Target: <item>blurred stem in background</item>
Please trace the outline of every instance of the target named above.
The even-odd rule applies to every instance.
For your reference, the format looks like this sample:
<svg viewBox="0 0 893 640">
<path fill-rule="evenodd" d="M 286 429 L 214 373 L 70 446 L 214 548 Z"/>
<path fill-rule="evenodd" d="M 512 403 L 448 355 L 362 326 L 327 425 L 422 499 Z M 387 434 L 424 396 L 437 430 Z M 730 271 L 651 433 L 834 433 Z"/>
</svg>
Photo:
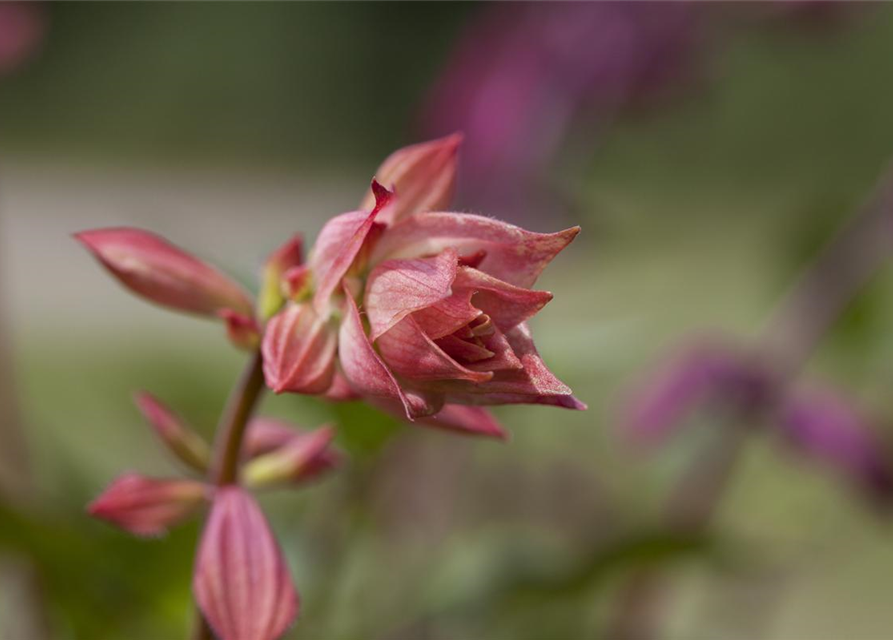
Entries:
<svg viewBox="0 0 893 640">
<path fill-rule="evenodd" d="M 889 169 L 870 202 L 808 268 L 771 316 L 753 349 L 753 356 L 768 367 L 772 382 L 764 410 L 770 413 L 776 410 L 784 390 L 807 362 L 821 340 L 854 298 L 884 264 L 893 249 L 893 180 Z M 721 503 L 736 463 L 750 434 L 740 414 L 721 417 L 716 439 L 710 443 L 680 480 L 668 498 L 663 515 L 665 527 L 672 533 L 687 536 L 697 536 L 704 533 Z M 668 595 L 664 577 L 658 569 L 648 567 L 635 572 L 621 592 L 606 636 L 615 640 L 651 640 L 658 637 L 662 623 L 663 605 Z"/>
<path fill-rule="evenodd" d="M 237 483 L 242 444 L 247 427 L 264 389 L 264 380 L 261 355 L 258 350 L 252 356 L 241 376 L 232 390 L 216 431 L 212 464 L 209 471 L 208 481 L 217 487 Z M 201 613 L 196 606 L 196 620 L 193 636 L 194 640 L 214 640 L 214 635 Z"/>
</svg>

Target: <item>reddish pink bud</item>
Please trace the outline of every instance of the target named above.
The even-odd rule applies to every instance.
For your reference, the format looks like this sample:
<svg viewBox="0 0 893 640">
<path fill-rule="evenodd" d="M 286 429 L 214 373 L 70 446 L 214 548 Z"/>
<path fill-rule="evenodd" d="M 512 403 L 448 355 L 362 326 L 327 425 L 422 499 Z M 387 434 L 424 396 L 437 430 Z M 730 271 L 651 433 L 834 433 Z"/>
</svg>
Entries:
<svg viewBox="0 0 893 640">
<path fill-rule="evenodd" d="M 298 608 L 298 595 L 293 586 L 285 560 L 264 516 L 256 502 L 246 491 L 234 486 L 217 488 L 210 516 L 203 533 L 197 557 L 193 586 L 196 599 L 208 623 L 220 640 L 275 640 L 283 634 L 295 618 Z"/>
<path fill-rule="evenodd" d="M 289 302 L 267 325 L 262 344 L 263 368 L 267 385 L 277 393 L 288 391 L 312 394 L 325 392 L 332 384 L 337 343 L 337 333 L 324 318 L 320 317 L 309 304 L 298 304 Z"/>
<path fill-rule="evenodd" d="M 261 290 L 258 300 L 258 307 L 261 318 L 267 319 L 276 313 L 285 301 L 283 294 L 284 277 L 287 272 L 300 266 L 303 259 L 303 240 L 301 235 L 296 235 L 270 255 L 265 264 L 262 277 Z"/>
<path fill-rule="evenodd" d="M 239 348 L 247 350 L 255 350 L 260 343 L 260 328 L 254 318 L 250 316 L 246 316 L 235 312 L 230 309 L 225 309 L 218 312 L 218 316 L 223 319 L 226 325 L 228 338 L 233 345 Z"/>
<path fill-rule="evenodd" d="M 310 273 L 308 265 L 301 265 L 292 268 L 285 272 L 282 278 L 282 289 L 288 298 L 295 299 L 304 291 L 310 282 Z"/>
<path fill-rule="evenodd" d="M 408 215 L 419 212 L 441 210 L 448 207 L 455 189 L 458 149 L 463 137 L 459 133 L 444 138 L 405 147 L 390 155 L 376 171 L 376 180 L 386 187 L 394 190 L 398 198 L 395 206 L 382 215 L 382 222 L 391 224 Z M 374 191 L 370 189 L 364 198 L 361 207 L 369 210 L 374 205 Z"/>
<path fill-rule="evenodd" d="M 287 482 L 299 482 L 314 477 L 334 464 L 334 458 L 326 454 L 334 436 L 334 430 L 330 427 L 324 427 L 311 432 L 298 432 L 291 429 L 291 437 L 278 447 L 256 457 L 246 464 L 242 473 L 243 480 L 246 486 L 255 488 L 270 486 Z M 252 425 L 252 429 L 258 425 Z"/>
<path fill-rule="evenodd" d="M 183 462 L 200 473 L 205 473 L 210 457 L 210 451 L 206 442 L 180 417 L 171 411 L 155 397 L 146 392 L 139 392 L 134 399 L 139 409 L 165 445 Z"/>
<path fill-rule="evenodd" d="M 208 490 L 203 483 L 190 480 L 155 479 L 131 473 L 117 478 L 88 508 L 90 515 L 108 521 L 133 534 L 140 536 L 154 536 L 164 534 L 171 527 L 191 516 L 206 499 Z"/>
<path fill-rule="evenodd" d="M 186 253 L 160 237 L 146 231 L 130 228 L 107 228 L 82 232 L 74 235 L 117 279 L 133 292 L 155 303 L 183 311 L 212 316 L 225 308 L 249 316 L 253 313 L 251 300 L 242 287 L 214 268 Z"/>
</svg>

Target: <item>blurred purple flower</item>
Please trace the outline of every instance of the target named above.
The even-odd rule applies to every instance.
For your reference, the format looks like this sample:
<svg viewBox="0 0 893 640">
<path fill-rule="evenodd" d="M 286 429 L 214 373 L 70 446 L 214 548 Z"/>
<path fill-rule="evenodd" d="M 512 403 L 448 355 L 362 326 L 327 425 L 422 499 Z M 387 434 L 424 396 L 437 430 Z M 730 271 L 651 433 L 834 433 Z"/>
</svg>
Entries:
<svg viewBox="0 0 893 640">
<path fill-rule="evenodd" d="M 766 402 L 771 386 L 771 377 L 768 371 L 758 363 L 747 359 L 742 350 L 715 340 L 701 340 L 693 345 L 680 350 L 632 389 L 622 407 L 621 423 L 624 434 L 641 444 L 655 445 L 663 442 L 699 408 L 706 406 L 719 406 L 743 413 L 759 408 Z"/>
<path fill-rule="evenodd" d="M 780 430 L 795 449 L 841 472 L 869 495 L 881 501 L 889 500 L 893 492 L 893 471 L 885 446 L 869 427 L 868 423 L 853 404 L 828 388 L 812 388 L 791 393 L 781 409 L 779 419 Z"/>
<path fill-rule="evenodd" d="M 43 7 L 38 2 L 20 2 L 0 1 L 0 76 L 10 73 L 38 51 L 46 30 L 46 25 Z"/>
<path fill-rule="evenodd" d="M 536 2 L 521 4 L 500 4 L 488 7 L 460 41 L 441 78 L 433 90 L 421 123 L 427 131 L 446 133 L 462 129 L 467 135 L 464 185 L 480 197 L 500 188 L 515 194 L 523 182 L 537 175 L 555 154 L 571 123 L 582 111 L 603 118 L 627 106 L 647 102 L 687 73 L 696 36 L 695 14 L 690 3 L 626 2 L 574 3 Z"/>
<path fill-rule="evenodd" d="M 692 414 L 703 409 L 742 420 L 757 419 L 779 434 L 799 453 L 839 472 L 870 499 L 879 502 L 889 501 L 893 496 L 893 461 L 873 429 L 851 402 L 828 388 L 792 388 L 774 373 L 767 360 L 755 358 L 753 353 L 718 341 L 702 341 L 677 353 L 628 394 L 621 406 L 620 432 L 642 446 L 660 444 L 685 425 Z"/>
</svg>

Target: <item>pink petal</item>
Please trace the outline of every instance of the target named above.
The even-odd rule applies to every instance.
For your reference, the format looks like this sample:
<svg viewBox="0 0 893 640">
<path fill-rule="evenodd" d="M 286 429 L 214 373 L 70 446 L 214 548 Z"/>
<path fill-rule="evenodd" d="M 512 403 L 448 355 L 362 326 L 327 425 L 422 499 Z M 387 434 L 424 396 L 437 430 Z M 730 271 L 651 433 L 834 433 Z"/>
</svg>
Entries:
<svg viewBox="0 0 893 640">
<path fill-rule="evenodd" d="M 87 508 L 90 515 L 107 521 L 133 534 L 140 536 L 155 536 L 163 534 L 171 527 L 191 516 L 203 503 L 207 496 L 206 486 L 200 482 L 189 480 L 154 479 L 130 472 L 118 478 Z"/>
<path fill-rule="evenodd" d="M 139 409 L 163 443 L 182 461 L 196 471 L 205 472 L 210 458 L 210 451 L 206 442 L 181 418 L 175 414 L 155 397 L 145 391 L 135 395 L 135 401 Z"/>
<path fill-rule="evenodd" d="M 217 315 L 225 322 L 227 330 L 227 337 L 233 345 L 241 349 L 252 350 L 256 349 L 260 342 L 260 328 L 253 317 L 240 314 L 230 309 L 224 309 L 217 312 Z"/>
<path fill-rule="evenodd" d="M 379 233 L 374 233 L 375 220 L 379 213 L 393 204 L 393 194 L 377 184 L 374 190 L 376 200 L 371 212 L 359 211 L 343 214 L 332 219 L 324 226 L 318 238 L 310 261 L 310 265 L 315 277 L 317 287 L 313 301 L 314 308 L 320 313 L 326 312 L 329 299 L 360 253 L 368 238 L 378 238 Z"/>
<path fill-rule="evenodd" d="M 476 292 L 473 298 L 474 306 L 490 316 L 502 331 L 507 331 L 532 317 L 542 309 L 553 297 L 551 293 L 544 291 L 536 291 L 515 286 L 497 279 L 476 269 L 468 267 L 460 267 L 453 285 L 455 291 L 470 290 Z"/>
<path fill-rule="evenodd" d="M 342 369 L 351 387 L 362 396 L 395 400 L 399 400 L 403 407 L 407 418 L 412 421 L 417 414 L 416 410 L 425 410 L 420 406 L 411 404 L 390 370 L 375 351 L 365 333 L 358 309 L 352 297 L 347 294 L 344 315 L 339 334 L 339 357 Z"/>
<path fill-rule="evenodd" d="M 249 493 L 235 486 L 217 488 L 211 513 L 203 533 L 197 557 L 193 588 L 198 603 L 207 621 L 220 640 L 274 640 L 282 636 L 295 618 L 298 608 L 298 596 L 293 586 L 285 560 L 261 510 Z"/>
<path fill-rule="evenodd" d="M 507 440 L 509 435 L 488 411 L 479 407 L 475 407 L 452 404 L 447 404 L 437 414 L 419 421 L 420 424 L 456 431 L 470 435 L 477 435 Z"/>
<path fill-rule="evenodd" d="M 214 268 L 186 253 L 155 234 L 134 228 L 107 228 L 81 232 L 73 236 L 80 242 L 123 284 L 133 292 L 155 303 L 182 311 L 212 316 L 222 309 L 230 309 L 244 315 L 253 315 L 252 302 L 241 286 Z"/>
<path fill-rule="evenodd" d="M 456 276 L 459 257 L 454 249 L 448 248 L 435 257 L 404 260 L 388 260 L 378 265 L 371 273 L 367 282 L 364 303 L 370 324 L 370 340 L 374 341 L 410 313 L 423 309 L 449 297 L 452 293 L 451 286 Z"/>
<path fill-rule="evenodd" d="M 389 156 L 376 172 L 376 179 L 385 186 L 395 191 L 399 199 L 395 206 L 382 216 L 381 221 L 390 224 L 412 213 L 445 209 L 452 199 L 455 188 L 458 148 L 462 140 L 461 134 L 454 134 L 444 138 L 402 148 Z M 370 189 L 364 198 L 361 207 L 369 210 L 374 204 L 374 194 Z"/>
<path fill-rule="evenodd" d="M 481 251 L 486 252 L 476 268 L 498 279 L 522 287 L 531 287 L 548 263 L 575 238 L 580 229 L 575 227 L 551 234 L 545 234 L 528 231 L 507 223 L 476 215 L 459 213 L 429 212 L 408 216 L 387 230 L 372 252 L 371 264 L 390 258 L 408 258 L 437 254 L 447 247 L 455 247 L 463 257 Z"/>
<path fill-rule="evenodd" d="M 515 354 L 511 345 L 504 334 L 497 327 L 493 326 L 491 334 L 480 336 L 484 347 L 494 354 L 489 360 L 468 364 L 468 368 L 477 371 L 490 371 L 494 372 L 506 370 L 523 370 L 523 364 Z"/>
<path fill-rule="evenodd" d="M 251 420 L 244 440 L 244 452 L 247 458 L 252 458 L 269 452 L 282 446 L 301 433 L 298 427 L 293 425 L 286 421 L 268 417 L 259 417 Z"/>
<path fill-rule="evenodd" d="M 477 384 L 470 384 L 461 381 L 444 383 L 448 401 L 463 404 L 483 405 L 524 403 L 529 404 L 546 404 L 575 409 L 585 409 L 586 405 L 573 397 L 570 389 L 553 375 L 543 362 L 535 348 L 528 327 L 523 323 L 506 333 L 506 337 L 512 349 L 523 365 L 523 370 L 513 370 L 497 371 L 491 380 Z"/>
<path fill-rule="evenodd" d="M 332 382 L 329 388 L 323 393 L 321 397 L 332 402 L 341 402 L 357 400 L 361 398 L 360 394 L 354 391 L 346 377 L 342 371 L 336 369 Z"/>
<path fill-rule="evenodd" d="M 262 341 L 263 367 L 267 385 L 276 393 L 287 391 L 310 394 L 323 393 L 329 388 L 333 380 L 337 335 L 333 328 L 307 304 L 288 303 L 285 308 L 269 321 Z"/>
<path fill-rule="evenodd" d="M 435 340 L 453 333 L 464 327 L 482 315 L 483 312 L 472 305 L 471 300 L 474 290 L 465 290 L 456 293 L 412 314 L 414 318 L 426 335 Z"/>
<path fill-rule="evenodd" d="M 409 316 L 403 319 L 378 339 L 377 344 L 383 360 L 395 373 L 412 381 L 459 380 L 482 383 L 490 379 L 492 374 L 472 371 L 461 365 L 448 355 L 423 332 L 413 317 Z"/>
</svg>

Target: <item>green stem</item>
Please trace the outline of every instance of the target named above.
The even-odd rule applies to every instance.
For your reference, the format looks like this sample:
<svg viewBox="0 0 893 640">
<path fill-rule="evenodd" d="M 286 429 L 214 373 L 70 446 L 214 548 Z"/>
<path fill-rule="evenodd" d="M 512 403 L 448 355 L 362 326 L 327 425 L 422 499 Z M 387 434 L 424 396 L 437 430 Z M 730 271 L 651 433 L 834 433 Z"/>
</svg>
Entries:
<svg viewBox="0 0 893 640">
<path fill-rule="evenodd" d="M 260 352 L 255 352 L 232 391 L 218 425 L 215 437 L 212 462 L 208 475 L 208 481 L 212 484 L 218 486 L 237 484 L 241 457 L 242 444 L 249 422 L 264 389 L 264 380 L 262 368 L 262 358 Z M 196 607 L 196 621 L 193 633 L 193 640 L 213 640 L 214 636 L 199 610 Z"/>
</svg>

